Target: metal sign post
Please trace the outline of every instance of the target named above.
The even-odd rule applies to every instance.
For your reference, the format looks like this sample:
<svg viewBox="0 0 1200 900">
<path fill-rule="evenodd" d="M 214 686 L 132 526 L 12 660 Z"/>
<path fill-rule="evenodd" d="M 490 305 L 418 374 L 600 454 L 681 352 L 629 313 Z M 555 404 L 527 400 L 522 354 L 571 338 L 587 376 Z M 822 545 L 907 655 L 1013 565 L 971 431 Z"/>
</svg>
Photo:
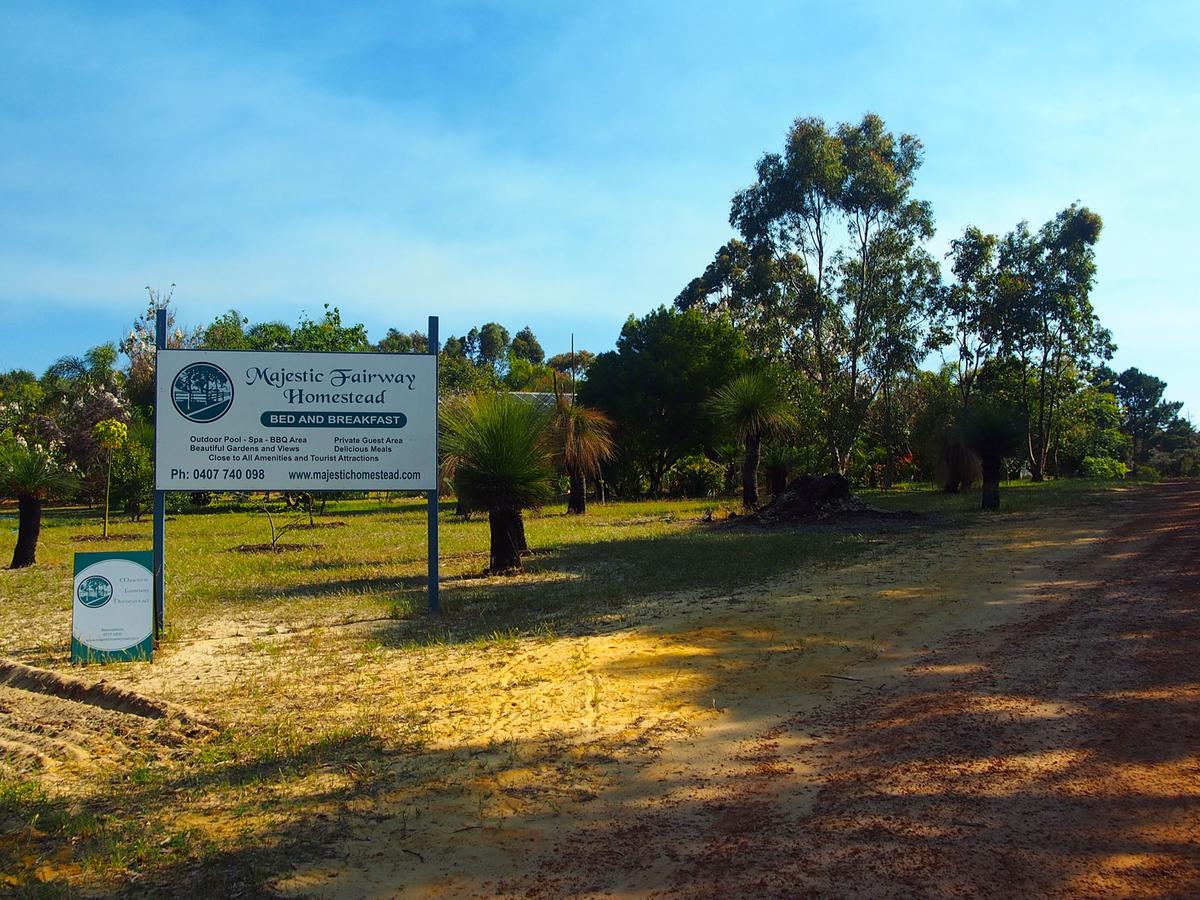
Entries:
<svg viewBox="0 0 1200 900">
<path fill-rule="evenodd" d="M 439 613 L 439 498 L 440 474 L 436 467 L 441 464 L 438 458 L 438 438 L 435 431 L 435 483 L 433 489 L 427 492 L 428 571 L 428 608 L 431 613 Z M 434 356 L 435 402 L 436 409 L 439 343 L 439 321 L 437 316 L 430 316 L 428 320 L 428 342 L 427 351 Z"/>
<path fill-rule="evenodd" d="M 165 617 L 165 537 L 166 491 L 157 489 L 157 483 L 153 496 L 152 554 L 153 575 L 154 637 L 156 643 L 160 638 L 164 627 Z M 155 338 L 156 350 L 165 350 L 167 346 L 167 309 L 163 307 L 156 310 Z M 157 433 L 160 417 L 159 403 L 156 396 L 153 415 L 153 422 Z M 157 439 L 155 445 L 155 466 L 157 469 Z"/>
</svg>

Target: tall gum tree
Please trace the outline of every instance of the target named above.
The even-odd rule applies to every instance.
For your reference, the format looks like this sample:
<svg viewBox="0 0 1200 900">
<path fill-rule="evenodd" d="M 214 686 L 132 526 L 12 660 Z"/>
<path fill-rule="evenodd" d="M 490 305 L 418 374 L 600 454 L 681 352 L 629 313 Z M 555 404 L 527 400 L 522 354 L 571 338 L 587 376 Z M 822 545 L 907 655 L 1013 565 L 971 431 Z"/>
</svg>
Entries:
<svg viewBox="0 0 1200 900">
<path fill-rule="evenodd" d="M 767 153 L 757 162 L 755 183 L 732 198 L 730 221 L 743 238 L 722 248 L 731 263 L 725 266 L 720 252 L 705 274 L 687 286 L 676 302 L 676 306 L 732 309 L 770 343 L 767 355 L 785 360 L 813 383 L 822 412 L 821 429 L 830 467 L 845 474 L 867 411 L 887 380 L 869 364 L 881 344 L 923 316 L 921 296 L 882 290 L 881 283 L 894 268 L 883 254 L 924 252 L 919 244 L 933 234 L 930 206 L 911 197 L 914 176 L 922 161 L 921 141 L 911 135 L 890 133 L 880 117 L 869 113 L 859 122 L 830 128 L 819 118 L 798 119 L 789 131 L 782 154 Z"/>
<path fill-rule="evenodd" d="M 1096 272 L 1094 248 L 1103 227 L 1099 214 L 1074 203 L 1033 233 L 1024 221 L 1004 238 L 999 251 L 996 303 L 997 327 L 1001 348 L 1017 371 L 1017 397 L 1024 425 L 1026 461 L 1034 481 L 1044 480 L 1048 457 L 1060 424 L 1063 401 L 1075 388 L 1079 374 L 1087 371 L 1096 359 L 1110 359 L 1115 349 L 1110 332 L 1101 326 L 1089 299 Z"/>
</svg>

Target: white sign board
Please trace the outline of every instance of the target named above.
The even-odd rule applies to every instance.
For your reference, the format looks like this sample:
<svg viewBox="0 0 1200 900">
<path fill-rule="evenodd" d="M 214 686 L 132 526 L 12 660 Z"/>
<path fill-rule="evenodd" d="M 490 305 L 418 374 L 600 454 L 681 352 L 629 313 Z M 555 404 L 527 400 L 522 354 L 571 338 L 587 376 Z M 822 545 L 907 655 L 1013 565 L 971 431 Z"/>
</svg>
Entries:
<svg viewBox="0 0 1200 900">
<path fill-rule="evenodd" d="M 72 661 L 84 663 L 151 659 L 153 647 L 153 595 L 152 554 L 146 551 L 108 553 L 75 553 L 72 629 Z"/>
<path fill-rule="evenodd" d="M 437 407 L 436 356 L 406 354 L 159 350 L 157 358 L 156 490 L 435 490 L 437 478 L 436 455 Z"/>
</svg>

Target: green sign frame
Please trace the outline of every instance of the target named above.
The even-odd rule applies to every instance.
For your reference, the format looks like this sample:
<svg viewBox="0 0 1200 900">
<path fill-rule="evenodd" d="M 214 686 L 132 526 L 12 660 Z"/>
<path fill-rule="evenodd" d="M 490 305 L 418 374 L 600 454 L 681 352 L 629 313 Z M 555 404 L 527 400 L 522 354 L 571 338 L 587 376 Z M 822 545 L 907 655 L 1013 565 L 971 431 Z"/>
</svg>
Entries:
<svg viewBox="0 0 1200 900">
<path fill-rule="evenodd" d="M 74 574 L 72 596 L 72 621 L 71 660 L 73 664 L 152 661 L 154 645 L 154 561 L 152 551 L 121 551 L 117 552 L 82 552 L 74 554 Z M 107 646 L 94 646 L 89 641 L 102 642 Z"/>
</svg>

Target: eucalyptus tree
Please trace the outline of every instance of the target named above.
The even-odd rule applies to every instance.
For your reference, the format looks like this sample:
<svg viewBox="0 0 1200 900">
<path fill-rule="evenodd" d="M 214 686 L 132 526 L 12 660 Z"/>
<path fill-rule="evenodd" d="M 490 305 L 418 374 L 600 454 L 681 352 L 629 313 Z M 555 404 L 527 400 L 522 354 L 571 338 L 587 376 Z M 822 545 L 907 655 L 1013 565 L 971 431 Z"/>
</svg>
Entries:
<svg viewBox="0 0 1200 900">
<path fill-rule="evenodd" d="M 998 351 L 1000 338 L 996 306 L 998 237 L 969 225 L 960 237 L 952 240 L 948 255 L 953 280 L 940 294 L 934 306 L 934 325 L 930 337 L 931 348 L 940 350 L 952 346 L 957 356 L 949 362 L 961 411 L 968 407 L 979 375 Z"/>
<path fill-rule="evenodd" d="M 1027 462 L 1034 481 L 1043 480 L 1047 460 L 1060 423 L 1062 404 L 1096 359 L 1110 359 L 1115 348 L 1109 331 L 1101 326 L 1089 299 L 1096 273 L 1094 247 L 1103 226 L 1099 214 L 1073 203 L 1034 234 L 1023 221 L 1000 244 L 996 293 L 996 313 L 999 345 L 1017 371 L 1016 395 L 1024 425 Z"/>
<path fill-rule="evenodd" d="M 516 333 L 509 347 L 509 353 L 516 358 L 522 359 L 534 365 L 542 365 L 545 361 L 545 353 L 530 326 L 525 326 Z"/>
<path fill-rule="evenodd" d="M 417 330 L 405 333 L 393 328 L 389 328 L 384 338 L 374 345 L 374 349 L 379 352 L 398 353 L 425 353 L 428 349 L 428 338 L 425 333 Z"/>
<path fill-rule="evenodd" d="M 766 153 L 757 163 L 755 183 L 732 198 L 730 221 L 743 239 L 726 245 L 703 276 L 693 281 L 675 302 L 681 307 L 730 309 L 757 342 L 768 344 L 768 354 L 784 359 L 814 383 L 822 412 L 820 425 L 830 466 L 844 475 L 867 412 L 886 380 L 873 361 L 893 354 L 879 348 L 924 319 L 924 292 L 895 292 L 892 274 L 897 267 L 928 267 L 920 246 L 933 232 L 930 206 L 911 197 L 914 176 L 922 161 L 922 143 L 912 135 L 889 133 L 881 117 L 869 113 L 859 122 L 830 128 L 819 118 L 798 119 L 789 130 L 783 153 Z"/>
<path fill-rule="evenodd" d="M 782 288 L 780 267 L 770 250 L 761 245 L 753 248 L 744 241 L 735 238 L 720 247 L 703 273 L 692 280 L 675 299 L 674 306 L 679 310 L 698 309 L 710 317 L 725 316 L 745 337 L 748 348 L 757 356 L 777 360 L 783 358 L 790 338 L 797 326 L 794 304 L 788 303 L 788 293 Z"/>
<path fill-rule="evenodd" d="M 550 368 L 559 373 L 575 379 L 582 379 L 590 366 L 597 356 L 590 351 L 583 349 L 578 349 L 573 351 L 556 354 L 547 359 L 546 363 Z"/>
</svg>

